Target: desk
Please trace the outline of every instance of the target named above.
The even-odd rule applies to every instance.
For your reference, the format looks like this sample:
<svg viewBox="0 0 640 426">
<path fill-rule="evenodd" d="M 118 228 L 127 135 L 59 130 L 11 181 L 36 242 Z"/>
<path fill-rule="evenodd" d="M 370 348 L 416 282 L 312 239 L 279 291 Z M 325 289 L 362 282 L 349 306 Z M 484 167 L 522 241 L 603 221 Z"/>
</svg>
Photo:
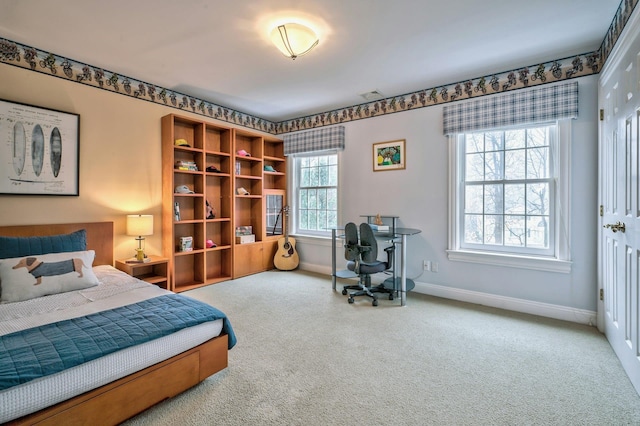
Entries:
<svg viewBox="0 0 640 426">
<path fill-rule="evenodd" d="M 386 233 L 376 233 L 376 237 L 384 238 L 388 238 L 392 244 L 400 244 L 400 277 L 396 277 L 396 266 L 393 267 L 393 277 L 384 281 L 385 287 L 395 289 L 400 292 L 401 306 L 406 306 L 406 293 L 415 287 L 415 283 L 411 280 L 406 278 L 406 242 L 408 236 L 418 234 L 422 230 L 411 228 L 395 228 L 394 234 Z M 332 228 L 332 289 L 336 291 L 336 278 L 356 278 L 357 276 L 354 272 L 347 270 L 336 271 L 336 241 L 338 237 L 338 231 L 341 231 L 345 228 Z M 396 288 L 399 282 L 400 288 Z M 341 239 L 345 235 L 340 235 Z"/>
</svg>

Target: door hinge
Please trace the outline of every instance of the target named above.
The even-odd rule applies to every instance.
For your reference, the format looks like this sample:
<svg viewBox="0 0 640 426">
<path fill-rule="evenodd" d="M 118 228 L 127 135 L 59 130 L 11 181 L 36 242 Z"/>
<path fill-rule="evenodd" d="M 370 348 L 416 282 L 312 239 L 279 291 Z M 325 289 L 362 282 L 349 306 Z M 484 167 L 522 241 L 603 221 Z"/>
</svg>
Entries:
<svg viewBox="0 0 640 426">
<path fill-rule="evenodd" d="M 599 292 L 599 295 L 600 301 L 604 301 L 604 289 L 601 288 Z"/>
<path fill-rule="evenodd" d="M 599 111 L 600 121 L 604 121 L 604 109 L 600 109 Z"/>
<path fill-rule="evenodd" d="M 599 208 L 599 214 L 602 218 L 604 210 L 603 209 L 603 205 L 600 205 Z"/>
</svg>

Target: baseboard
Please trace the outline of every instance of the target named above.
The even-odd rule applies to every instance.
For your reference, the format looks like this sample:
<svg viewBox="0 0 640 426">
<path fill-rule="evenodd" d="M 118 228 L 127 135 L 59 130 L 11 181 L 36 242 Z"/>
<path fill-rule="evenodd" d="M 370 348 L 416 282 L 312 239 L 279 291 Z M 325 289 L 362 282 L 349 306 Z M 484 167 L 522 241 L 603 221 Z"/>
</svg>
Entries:
<svg viewBox="0 0 640 426">
<path fill-rule="evenodd" d="M 486 306 L 545 317 L 593 326 L 596 326 L 596 312 L 592 311 L 563 306 L 544 303 L 485 293 L 426 283 L 416 282 L 413 292 L 439 297 Z M 331 268 L 323 265 L 305 264 L 303 261 L 300 265 L 300 269 L 311 272 L 322 274 L 331 275 Z"/>
<path fill-rule="evenodd" d="M 299 269 L 305 271 L 312 272 L 320 274 L 327 275 L 331 276 L 331 267 L 329 266 L 313 264 L 308 263 L 301 261 L 299 264 Z"/>
<path fill-rule="evenodd" d="M 596 312 L 569 307 L 538 302 L 491 294 L 472 291 L 444 286 L 439 285 L 416 282 L 415 292 L 450 299 L 524 313 L 578 323 L 593 326 L 596 324 Z"/>
</svg>

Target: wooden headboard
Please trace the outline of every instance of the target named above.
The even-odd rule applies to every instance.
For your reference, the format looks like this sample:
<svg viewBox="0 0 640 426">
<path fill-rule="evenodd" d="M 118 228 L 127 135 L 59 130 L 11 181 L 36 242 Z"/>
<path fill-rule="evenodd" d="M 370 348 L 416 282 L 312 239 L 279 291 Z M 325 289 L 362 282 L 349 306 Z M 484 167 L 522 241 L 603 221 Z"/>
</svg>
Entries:
<svg viewBox="0 0 640 426">
<path fill-rule="evenodd" d="M 0 235 L 5 236 L 44 236 L 70 233 L 78 230 L 85 229 L 87 233 L 87 249 L 95 250 L 96 255 L 94 265 L 101 265 L 105 264 L 113 266 L 113 247 L 114 227 L 113 222 L 96 222 L 92 223 L 81 223 L 59 224 L 6 226 L 0 226 Z"/>
</svg>

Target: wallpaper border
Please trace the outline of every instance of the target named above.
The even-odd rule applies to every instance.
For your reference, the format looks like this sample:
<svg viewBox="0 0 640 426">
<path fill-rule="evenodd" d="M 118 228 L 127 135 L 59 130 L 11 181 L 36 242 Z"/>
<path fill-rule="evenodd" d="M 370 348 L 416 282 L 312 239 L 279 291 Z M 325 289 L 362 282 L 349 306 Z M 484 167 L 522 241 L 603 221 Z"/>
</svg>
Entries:
<svg viewBox="0 0 640 426">
<path fill-rule="evenodd" d="M 154 103 L 197 114 L 247 128 L 277 135 L 292 132 L 311 129 L 447 103 L 546 84 L 599 73 L 639 0 L 623 0 L 618 9 L 602 43 L 598 50 L 590 52 L 459 82 L 444 85 L 361 104 L 283 121 L 274 122 L 220 105 L 208 100 L 202 99 L 64 57 L 0 37 L 0 62 Z"/>
</svg>

